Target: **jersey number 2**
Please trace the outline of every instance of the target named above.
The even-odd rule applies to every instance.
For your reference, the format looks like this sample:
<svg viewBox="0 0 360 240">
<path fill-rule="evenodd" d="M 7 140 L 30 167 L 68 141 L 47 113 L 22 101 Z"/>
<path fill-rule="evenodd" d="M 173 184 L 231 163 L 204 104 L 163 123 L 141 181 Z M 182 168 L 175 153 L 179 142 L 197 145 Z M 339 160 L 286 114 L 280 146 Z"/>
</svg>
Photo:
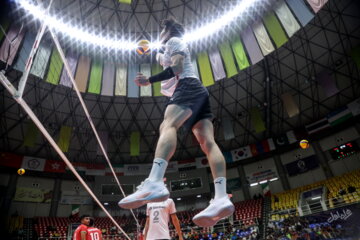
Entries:
<svg viewBox="0 0 360 240">
<path fill-rule="evenodd" d="M 96 232 L 92 233 L 90 233 L 91 239 L 92 240 L 100 240 L 99 234 Z"/>
<path fill-rule="evenodd" d="M 154 211 L 153 216 L 154 216 L 153 221 L 154 222 L 158 222 L 159 220 L 159 211 Z"/>
</svg>

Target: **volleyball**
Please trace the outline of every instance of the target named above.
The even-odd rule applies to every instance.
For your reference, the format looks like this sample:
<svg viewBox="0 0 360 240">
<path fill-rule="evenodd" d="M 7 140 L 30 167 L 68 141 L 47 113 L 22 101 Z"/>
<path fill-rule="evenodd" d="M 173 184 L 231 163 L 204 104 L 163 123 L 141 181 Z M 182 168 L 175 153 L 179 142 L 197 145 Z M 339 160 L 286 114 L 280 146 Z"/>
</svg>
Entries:
<svg viewBox="0 0 360 240">
<path fill-rule="evenodd" d="M 25 169 L 23 168 L 21 168 L 17 170 L 17 172 L 19 175 L 23 175 L 25 173 Z"/>
<path fill-rule="evenodd" d="M 309 143 L 308 140 L 301 140 L 299 144 L 302 149 L 307 149 L 309 147 Z"/>
<path fill-rule="evenodd" d="M 150 53 L 150 42 L 147 40 L 141 40 L 137 43 L 137 47 L 136 52 L 140 55 L 149 55 Z"/>
</svg>

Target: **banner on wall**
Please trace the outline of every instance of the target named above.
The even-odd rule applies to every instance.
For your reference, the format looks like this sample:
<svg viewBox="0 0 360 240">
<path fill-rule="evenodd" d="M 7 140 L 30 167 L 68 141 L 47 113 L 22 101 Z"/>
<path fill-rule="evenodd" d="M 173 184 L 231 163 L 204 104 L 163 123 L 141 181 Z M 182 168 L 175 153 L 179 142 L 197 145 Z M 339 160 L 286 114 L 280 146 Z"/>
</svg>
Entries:
<svg viewBox="0 0 360 240">
<path fill-rule="evenodd" d="M 46 203 L 50 203 L 52 198 L 52 190 L 44 189 L 30 188 L 20 187 L 16 189 L 16 192 L 13 200 L 15 201 L 24 202 Z"/>
<path fill-rule="evenodd" d="M 291 162 L 287 164 L 285 164 L 285 167 L 287 171 L 289 176 L 293 176 L 304 173 L 308 171 L 316 168 L 319 167 L 319 163 L 318 159 L 316 155 L 313 155 L 308 157 Z"/>
<path fill-rule="evenodd" d="M 269 180 L 273 178 L 278 178 L 277 173 L 275 168 L 269 168 L 271 169 L 267 169 L 259 171 L 258 171 L 251 173 L 250 174 L 246 176 L 248 181 L 250 184 L 253 183 L 260 182 L 265 180 Z"/>
<path fill-rule="evenodd" d="M 63 204 L 78 204 L 82 205 L 86 204 L 89 205 L 93 203 L 92 198 L 88 196 L 74 195 L 63 195 L 61 198 L 60 203 Z"/>
<path fill-rule="evenodd" d="M 141 175 L 145 175 L 149 174 L 152 166 L 152 164 L 125 164 L 124 167 L 124 175 L 127 176 Z"/>
</svg>

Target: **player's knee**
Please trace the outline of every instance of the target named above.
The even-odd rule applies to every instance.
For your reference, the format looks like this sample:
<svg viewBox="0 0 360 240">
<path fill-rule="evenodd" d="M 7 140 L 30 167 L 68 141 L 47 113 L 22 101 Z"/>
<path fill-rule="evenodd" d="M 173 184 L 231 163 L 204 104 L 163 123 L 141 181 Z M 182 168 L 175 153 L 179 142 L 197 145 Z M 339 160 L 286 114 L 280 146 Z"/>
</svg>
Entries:
<svg viewBox="0 0 360 240">
<path fill-rule="evenodd" d="M 160 128 L 160 133 L 170 129 L 173 128 L 175 128 L 177 131 L 178 127 L 179 126 L 176 126 L 175 122 L 169 119 L 169 120 L 166 119 L 161 123 Z"/>
<path fill-rule="evenodd" d="M 209 153 L 214 146 L 216 144 L 214 140 L 212 139 L 203 138 L 201 142 L 200 143 L 201 146 L 203 151 L 206 153 Z"/>
</svg>

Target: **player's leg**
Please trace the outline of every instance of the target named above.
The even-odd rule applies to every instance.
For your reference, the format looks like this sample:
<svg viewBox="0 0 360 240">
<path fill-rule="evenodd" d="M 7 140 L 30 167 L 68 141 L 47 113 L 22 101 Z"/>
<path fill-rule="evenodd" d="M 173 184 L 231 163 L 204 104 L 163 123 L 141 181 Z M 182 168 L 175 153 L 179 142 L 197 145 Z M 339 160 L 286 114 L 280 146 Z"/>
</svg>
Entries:
<svg viewBox="0 0 360 240">
<path fill-rule="evenodd" d="M 149 202 L 158 202 L 166 200 L 169 196 L 169 192 L 165 186 L 163 180 L 164 175 L 168 164 L 168 160 L 172 157 L 176 149 L 177 131 L 187 119 L 191 116 L 192 112 L 189 108 L 185 108 L 181 106 L 173 104 L 169 104 L 166 109 L 163 121 L 160 128 L 160 135 L 155 153 L 155 157 L 149 177 L 138 187 L 136 192 L 124 198 L 119 202 L 119 206 L 123 208 L 137 208 Z"/>
<path fill-rule="evenodd" d="M 155 152 L 155 156 L 152 168 L 148 178 L 152 181 L 162 181 L 168 164 L 168 162 L 175 152 L 176 148 L 177 140 L 177 131 L 183 124 L 191 115 L 192 113 L 191 109 L 180 106 L 175 104 L 172 104 L 167 107 L 164 115 L 164 119 L 160 126 L 160 134 L 158 142 L 156 148 Z"/>
<path fill-rule="evenodd" d="M 164 115 L 164 119 L 160 127 L 160 134 L 155 153 L 155 158 L 160 158 L 169 161 L 176 149 L 177 131 L 183 124 L 191 115 L 192 113 L 190 109 L 174 104 L 172 104 L 167 107 Z"/>
<path fill-rule="evenodd" d="M 192 130 L 196 138 L 199 143 L 202 150 L 207 157 L 212 173 L 213 179 L 222 178 L 220 177 L 226 178 L 226 166 L 224 157 L 221 151 L 215 141 L 214 136 L 214 130 L 213 125 L 210 119 L 202 119 L 193 126 Z"/>
<path fill-rule="evenodd" d="M 213 177 L 214 181 L 215 191 L 215 195 L 209 206 L 204 210 L 195 216 L 193 220 L 196 224 L 203 227 L 207 227 L 215 225 L 222 218 L 230 216 L 234 211 L 234 207 L 229 198 L 226 191 L 226 166 L 225 162 L 224 157 L 215 141 L 214 136 L 214 131 L 212 122 L 208 119 L 202 119 L 196 123 L 193 127 L 193 132 L 195 136 L 200 144 L 201 148 L 206 155 L 209 162 Z"/>
</svg>

